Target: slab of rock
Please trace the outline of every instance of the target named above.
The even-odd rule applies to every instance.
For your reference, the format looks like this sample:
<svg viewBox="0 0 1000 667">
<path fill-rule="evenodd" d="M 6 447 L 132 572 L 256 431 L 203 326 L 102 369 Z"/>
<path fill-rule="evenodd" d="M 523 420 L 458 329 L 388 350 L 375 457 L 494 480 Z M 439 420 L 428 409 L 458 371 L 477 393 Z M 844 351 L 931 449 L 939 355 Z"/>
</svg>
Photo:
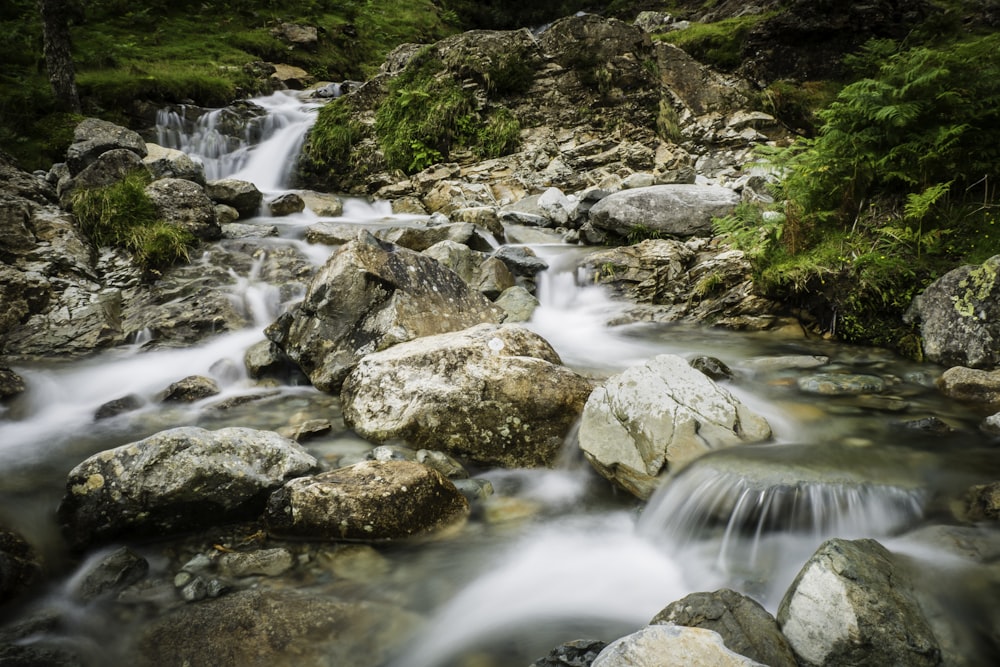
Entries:
<svg viewBox="0 0 1000 667">
<path fill-rule="evenodd" d="M 395 459 L 382 461 L 366 461 L 310 477 L 292 480 L 271 495 L 264 516 L 268 531 L 275 536 L 318 540 L 381 541 L 396 540 L 437 531 L 464 520 L 469 511 L 468 502 L 455 486 L 437 471 L 416 462 Z"/>
<path fill-rule="evenodd" d="M 778 628 L 775 618 L 753 599 L 728 588 L 713 592 L 693 593 L 669 605 L 651 620 L 650 625 L 663 623 L 702 628 L 717 632 L 730 650 L 771 667 L 798 667 L 795 658 L 787 641 Z"/>
<path fill-rule="evenodd" d="M 598 202 L 589 212 L 589 220 L 594 227 L 625 237 L 637 232 L 675 237 L 712 236 L 712 219 L 730 214 L 740 202 L 740 196 L 732 190 L 722 187 L 679 184 L 670 184 L 625 190 L 609 195 Z"/>
<path fill-rule="evenodd" d="M 345 422 L 363 437 L 377 442 L 401 438 L 414 447 L 437 448 L 485 465 L 528 467 L 552 465 L 563 447 L 564 439 L 578 418 L 592 386 L 589 381 L 565 368 L 549 344 L 536 334 L 516 325 L 481 325 L 460 332 L 420 338 L 365 357 L 346 379 L 341 393 Z"/>
<path fill-rule="evenodd" d="M 947 396 L 962 401 L 992 405 L 1000 405 L 1000 370 L 988 371 L 958 366 L 946 370 L 938 379 L 936 383 L 939 390 Z"/>
<path fill-rule="evenodd" d="M 894 564 L 891 554 L 878 542 L 869 539 L 853 540 L 832 539 L 824 543 L 803 567 L 780 603 L 777 619 L 800 664 L 805 667 L 836 665 L 882 665 L 935 666 L 941 664 L 941 652 L 931 628 L 920 607 L 910 583 Z"/>
<path fill-rule="evenodd" d="M 585 456 L 603 476 L 642 499 L 648 499 L 665 475 L 711 450 L 743 443 L 764 441 L 770 438 L 771 430 L 766 420 L 752 411 L 725 389 L 675 355 L 664 354 L 611 378 L 591 394 L 584 409 L 579 434 L 580 446 Z"/>
<path fill-rule="evenodd" d="M 637 632 L 612 642 L 594 660 L 591 667 L 663 667 L 667 665 L 683 665 L 687 667 L 765 667 L 761 664 L 734 652 L 726 647 L 718 633 L 705 629 L 671 625 L 650 625 Z"/>
<path fill-rule="evenodd" d="M 263 200 L 263 195 L 253 183 L 236 179 L 221 179 L 207 182 L 205 190 L 210 199 L 217 203 L 231 206 L 239 212 L 241 218 L 253 217 L 257 214 Z"/>
<path fill-rule="evenodd" d="M 193 427 L 181 427 L 158 433 L 145 439 L 96 454 L 79 464 L 69 473 L 66 493 L 59 507 L 59 520 L 70 543 L 77 548 L 127 535 L 163 535 L 255 516 L 263 509 L 268 494 L 291 478 L 307 474 L 315 469 L 317 461 L 297 444 L 272 432 L 241 428 L 226 428 L 215 432 Z"/>
<path fill-rule="evenodd" d="M 74 130 L 73 142 L 67 150 L 66 162 L 73 177 L 95 162 L 99 156 L 111 150 L 124 149 L 134 153 L 141 159 L 147 155 L 146 143 L 137 132 L 104 120 L 89 117 L 79 123 Z"/>
<path fill-rule="evenodd" d="M 393 244 L 383 242 L 363 231 L 356 240 L 339 248 L 312 280 L 302 302 L 271 325 L 265 332 L 303 371 L 317 388 L 330 392 L 338 391 L 348 373 L 363 356 L 418 337 L 460 330 L 485 322 L 498 323 L 504 312 L 470 287 L 455 273 L 442 267 L 437 261 Z"/>
</svg>

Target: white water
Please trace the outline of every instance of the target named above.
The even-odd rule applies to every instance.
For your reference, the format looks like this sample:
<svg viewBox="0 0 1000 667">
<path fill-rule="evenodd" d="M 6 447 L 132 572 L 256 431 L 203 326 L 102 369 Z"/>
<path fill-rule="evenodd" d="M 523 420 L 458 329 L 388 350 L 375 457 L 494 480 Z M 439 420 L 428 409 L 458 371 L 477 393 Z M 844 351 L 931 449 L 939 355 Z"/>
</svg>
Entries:
<svg viewBox="0 0 1000 667">
<path fill-rule="evenodd" d="M 524 522 L 486 528 L 488 548 L 463 550 L 463 536 L 452 538 L 456 572 L 474 572 L 455 595 L 427 611 L 429 619 L 394 667 L 440 667 L 499 642 L 530 645 L 536 657 L 555 644 L 576 638 L 582 626 L 610 640 L 644 624 L 664 606 L 690 592 L 728 586 L 753 594 L 772 610 L 805 558 L 827 537 L 886 537 L 921 521 L 924 497 L 906 487 L 875 483 L 860 488 L 833 483 L 784 483 L 762 490 L 751 488 L 741 476 L 695 465 L 668 482 L 644 509 L 622 494 L 607 494 L 607 484 L 571 455 L 564 468 L 552 471 L 487 471 L 500 499 L 515 499 L 535 509 Z M 232 272 L 232 293 L 254 322 L 247 329 L 221 335 L 185 350 L 142 350 L 140 345 L 111 351 L 75 364 L 18 368 L 29 387 L 18 421 L 0 421 L 0 469 L 55 458 L 83 432 L 94 433 L 93 412 L 105 402 L 135 393 L 148 403 L 142 412 L 160 411 L 154 397 L 169 384 L 189 375 L 208 375 L 221 381 L 224 395 L 178 409 L 160 422 L 191 423 L 207 403 L 254 388 L 240 370 L 245 349 L 263 338 L 262 329 L 279 314 L 276 288 L 261 281 L 256 269 L 244 276 Z M 642 326 L 608 327 L 624 307 L 599 286 L 581 285 L 571 266 L 582 248 L 537 245 L 534 250 L 553 267 L 539 278 L 540 307 L 528 326 L 550 341 L 567 365 L 603 377 L 665 352 L 688 355 L 712 352 L 738 361 L 758 344 L 734 335 L 689 335 Z M 253 181 L 271 195 L 286 187 L 289 168 L 313 117 L 313 110 L 293 96 L 281 95 L 255 101 L 271 110 L 262 145 L 252 145 L 249 137 L 225 149 L 217 131 L 218 114 L 205 117 L 203 128 L 178 141 L 205 163 L 210 178 L 233 176 Z M 755 391 L 760 385 L 732 387 L 772 420 L 780 443 L 790 443 L 805 433 L 788 413 L 788 401 L 802 401 L 798 396 Z M 309 211 L 282 219 L 260 218 L 250 223 L 278 225 L 285 238 L 271 242 L 293 243 L 317 265 L 323 262 L 331 249 L 297 242 L 299 229 L 320 219 Z M 348 200 L 339 221 L 363 224 L 395 220 L 387 203 Z"/>
</svg>

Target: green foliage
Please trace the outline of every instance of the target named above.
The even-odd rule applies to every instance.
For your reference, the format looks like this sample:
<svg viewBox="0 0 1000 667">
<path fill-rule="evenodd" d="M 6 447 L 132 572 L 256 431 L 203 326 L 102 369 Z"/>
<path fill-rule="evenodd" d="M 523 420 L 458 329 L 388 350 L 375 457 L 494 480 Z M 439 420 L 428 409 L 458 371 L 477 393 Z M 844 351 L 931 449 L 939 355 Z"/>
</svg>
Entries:
<svg viewBox="0 0 1000 667">
<path fill-rule="evenodd" d="M 630 229 L 626 235 L 627 242 L 631 245 L 639 243 L 645 240 L 658 239 L 663 237 L 661 231 L 642 224 L 637 224 Z"/>
<path fill-rule="evenodd" d="M 150 179 L 141 172 L 135 172 L 119 182 L 109 186 L 73 192 L 73 211 L 82 229 L 96 247 L 111 246 L 127 250 L 148 275 L 154 275 L 180 260 L 188 261 L 188 251 L 198 240 L 188 231 L 159 220 L 154 205 L 144 191 Z"/>
<path fill-rule="evenodd" d="M 478 143 L 481 148 L 480 152 L 483 157 L 492 158 L 503 156 L 516 150 L 520 142 L 520 124 L 516 117 L 507 109 L 503 107 L 497 107 L 490 115 L 480 131 L 478 138 Z"/>
<path fill-rule="evenodd" d="M 740 64 L 745 43 L 750 31 L 759 23 L 775 15 L 773 11 L 725 19 L 712 23 L 700 23 L 694 22 L 687 28 L 658 35 L 657 38 L 674 44 L 683 49 L 697 60 L 724 70 L 733 70 Z"/>
<path fill-rule="evenodd" d="M 328 165 L 343 165 L 349 161 L 351 150 L 362 135 L 362 127 L 355 119 L 347 98 L 343 97 L 331 101 L 319 110 L 317 119 L 309 136 L 309 146 L 305 152 L 315 161 L 319 161 Z"/>
</svg>

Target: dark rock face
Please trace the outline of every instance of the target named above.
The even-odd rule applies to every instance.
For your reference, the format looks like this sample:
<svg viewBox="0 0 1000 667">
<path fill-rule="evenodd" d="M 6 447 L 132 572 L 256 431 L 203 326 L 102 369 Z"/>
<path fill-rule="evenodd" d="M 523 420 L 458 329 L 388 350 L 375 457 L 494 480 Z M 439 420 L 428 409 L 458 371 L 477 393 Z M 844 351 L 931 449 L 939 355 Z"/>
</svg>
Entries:
<svg viewBox="0 0 1000 667">
<path fill-rule="evenodd" d="M 215 202 L 233 207 L 239 212 L 241 218 L 253 217 L 259 209 L 263 200 L 263 195 L 252 183 L 235 179 L 222 179 L 208 182 L 205 187 L 206 194 Z"/>
<path fill-rule="evenodd" d="M 301 304 L 266 329 L 266 335 L 300 366 L 316 387 L 324 391 L 338 391 L 346 376 L 362 356 L 417 337 L 458 330 L 486 322 L 499 322 L 503 313 L 484 297 L 467 286 L 458 275 L 442 267 L 437 261 L 392 244 L 380 242 L 368 233 L 362 233 L 357 240 L 340 247 L 313 279 Z"/>
<path fill-rule="evenodd" d="M 0 526 L 0 605 L 14 599 L 27 590 L 41 578 L 41 563 L 38 556 L 33 547 L 26 542 L 19 534 Z"/>
<path fill-rule="evenodd" d="M 143 440 L 94 455 L 74 468 L 69 474 L 66 494 L 59 507 L 59 519 L 71 544 L 77 547 L 109 540 L 121 534 L 140 535 L 174 533 L 256 515 L 262 510 L 268 493 L 293 477 L 311 472 L 317 462 L 295 443 L 271 432 L 242 428 L 228 428 L 213 432 L 193 427 L 182 427 L 158 433 Z"/>
<path fill-rule="evenodd" d="M 278 536 L 323 540 L 381 541 L 395 540 L 436 531 L 464 519 L 469 511 L 468 502 L 452 483 L 435 470 L 418 463 L 404 460 L 366 461 L 312 477 L 293 480 L 270 496 L 265 513 L 265 521 L 269 532 Z"/>
<path fill-rule="evenodd" d="M 670 604 L 652 619 L 651 624 L 666 623 L 703 628 L 717 632 L 730 650 L 771 667 L 796 667 L 797 663 L 787 641 L 781 633 L 773 616 L 754 600 L 735 591 L 724 589 L 711 593 L 694 593 Z"/>
</svg>

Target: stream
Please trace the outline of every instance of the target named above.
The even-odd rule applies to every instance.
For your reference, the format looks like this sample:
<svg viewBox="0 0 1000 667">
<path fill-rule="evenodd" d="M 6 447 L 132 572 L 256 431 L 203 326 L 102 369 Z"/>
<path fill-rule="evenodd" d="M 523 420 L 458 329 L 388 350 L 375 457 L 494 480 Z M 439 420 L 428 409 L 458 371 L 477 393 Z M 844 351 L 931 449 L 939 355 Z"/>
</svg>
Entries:
<svg viewBox="0 0 1000 667">
<path fill-rule="evenodd" d="M 751 595 L 773 613 L 802 564 L 827 537 L 876 538 L 892 551 L 909 555 L 925 574 L 922 585 L 959 619 L 978 591 L 976 565 L 941 550 L 927 528 L 955 522 L 948 503 L 970 485 L 998 478 L 994 440 L 977 430 L 984 413 L 944 398 L 933 385 L 942 368 L 903 360 L 886 351 L 793 336 L 662 325 L 607 326 L 622 306 L 600 287 L 581 285 L 571 269 L 576 256 L 596 249 L 552 242 L 529 246 L 551 266 L 539 279 L 540 306 L 527 326 L 547 339 L 569 367 L 596 378 L 607 377 L 662 353 L 715 356 L 736 372 L 726 387 L 771 422 L 773 442 L 715 452 L 688 466 L 644 505 L 596 475 L 569 440 L 560 466 L 550 470 L 474 470 L 475 477 L 490 481 L 495 492 L 459 534 L 437 540 L 369 549 L 377 574 L 358 588 L 422 615 L 426 621 L 391 667 L 524 667 L 563 642 L 587 636 L 609 641 L 642 627 L 667 604 L 692 592 L 731 588 Z M 244 330 L 219 334 L 187 349 L 148 349 L 143 340 L 72 363 L 42 362 L 14 366 L 29 389 L 0 414 L 0 517 L 41 550 L 57 581 L 13 614 L 75 604 L 62 592 L 78 564 L 64 551 L 54 516 L 69 470 L 89 455 L 176 426 L 279 428 L 295 413 L 324 417 L 335 423 L 335 431 L 302 444 L 319 459 L 361 460 L 373 447 L 343 427 L 336 399 L 304 385 L 259 386 L 244 370 L 243 353 L 290 303 L 253 268 L 245 275 L 231 269 L 230 295 L 252 324 Z M 174 112 L 160 114 L 160 142 L 184 150 L 205 163 L 208 178 L 234 177 L 253 181 L 269 200 L 286 190 L 290 167 L 313 118 L 315 105 L 289 93 L 254 100 L 269 112 L 252 137 L 235 145 L 221 137 L 208 117 L 194 129 Z M 264 247 L 291 248 L 318 267 L 333 248 L 306 244 L 303 230 L 321 220 L 375 226 L 396 220 L 386 203 L 347 199 L 343 216 L 328 219 L 307 211 L 278 219 L 263 215 L 245 223 L 278 226 L 278 237 L 252 240 Z M 815 372 L 780 361 L 804 354 L 830 357 L 824 369 L 873 374 L 886 379 L 895 404 L 851 396 L 820 396 L 799 391 L 797 379 Z M 171 383 L 194 374 L 217 379 L 223 394 L 190 405 L 157 403 L 156 395 Z M 109 639 L 99 605 L 87 609 L 78 625 L 62 629 L 68 638 L 90 641 L 97 656 Z M 114 419 L 94 422 L 96 408 L 129 393 L 142 398 L 142 408 Z M 952 434 L 938 435 L 901 427 L 901 422 L 933 416 L 954 427 Z M 211 407 L 225 398 L 266 391 L 267 398 L 223 411 Z M 741 470 L 768 470 L 748 479 Z M 153 559 L 152 571 L 168 566 Z M 315 586 L 308 580 L 286 585 Z"/>
</svg>

